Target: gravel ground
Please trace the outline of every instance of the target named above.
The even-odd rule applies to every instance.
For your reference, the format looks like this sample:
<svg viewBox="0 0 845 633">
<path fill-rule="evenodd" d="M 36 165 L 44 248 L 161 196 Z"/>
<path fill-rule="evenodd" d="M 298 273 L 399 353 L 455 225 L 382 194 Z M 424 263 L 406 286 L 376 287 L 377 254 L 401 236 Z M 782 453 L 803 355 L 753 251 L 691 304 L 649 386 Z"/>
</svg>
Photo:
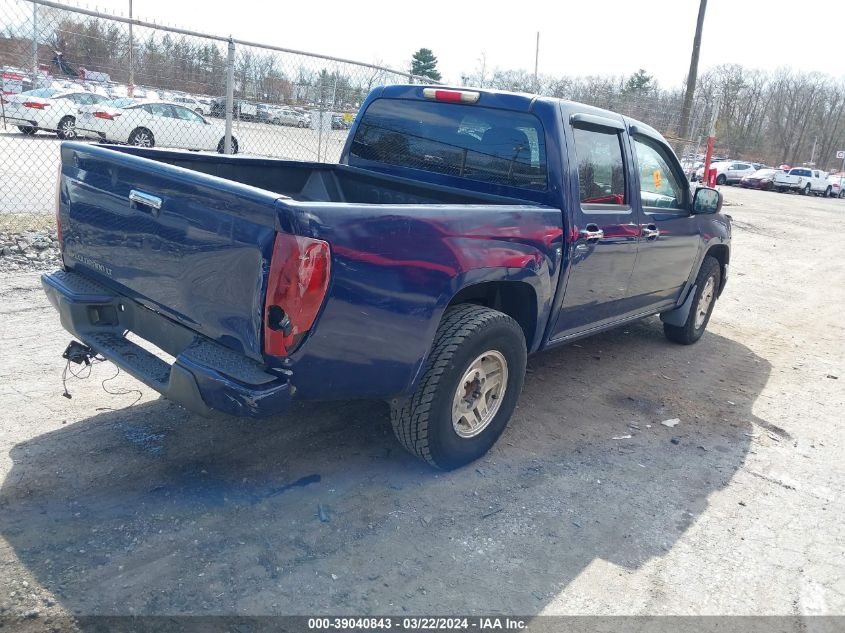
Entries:
<svg viewBox="0 0 845 633">
<path fill-rule="evenodd" d="M 667 343 L 655 318 L 532 357 L 520 405 L 506 433 L 487 457 L 455 473 L 437 473 L 404 453 L 392 436 L 385 404 L 369 402 L 302 404 L 283 417 L 263 421 L 207 420 L 186 413 L 133 380 L 106 363 L 95 367 L 89 380 L 69 382 L 72 399 L 62 398 L 60 355 L 67 341 L 32 272 L 0 273 L 4 346 L 0 382 L 3 414 L 0 459 L 0 613 L 35 628 L 66 614 L 314 614 L 492 613 L 543 614 L 845 614 L 843 390 L 845 348 L 841 315 L 845 300 L 845 201 L 728 189 L 736 229 L 730 281 L 703 340 L 688 348 Z M 681 421 L 672 429 L 660 423 L 673 417 Z"/>
</svg>

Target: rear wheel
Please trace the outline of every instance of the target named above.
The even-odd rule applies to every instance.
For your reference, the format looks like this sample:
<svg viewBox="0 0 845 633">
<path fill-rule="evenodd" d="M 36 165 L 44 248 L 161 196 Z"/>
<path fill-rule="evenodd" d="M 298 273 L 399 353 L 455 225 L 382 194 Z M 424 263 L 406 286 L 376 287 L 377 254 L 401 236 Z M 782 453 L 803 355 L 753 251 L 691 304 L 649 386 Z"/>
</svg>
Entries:
<svg viewBox="0 0 845 633">
<path fill-rule="evenodd" d="M 65 116 L 59 122 L 56 133 L 58 138 L 64 140 L 71 140 L 77 137 L 75 129 L 75 118 L 72 116 Z"/>
<path fill-rule="evenodd" d="M 802 195 L 810 195 L 811 191 L 811 186 L 808 182 L 803 189 L 801 191 Z"/>
<path fill-rule="evenodd" d="M 669 340 L 677 343 L 689 345 L 699 340 L 703 334 L 709 321 L 718 293 L 721 277 L 721 271 L 719 263 L 713 256 L 706 256 L 702 264 L 695 282 L 695 294 L 690 312 L 683 326 L 677 326 L 664 323 L 664 333 Z"/>
<path fill-rule="evenodd" d="M 19 131 L 25 135 L 34 135 L 36 131 L 36 128 L 31 126 L 18 126 Z"/>
<path fill-rule="evenodd" d="M 492 446 L 504 430 L 514 410 L 523 384 L 526 362 L 526 343 L 521 328 L 512 318 L 500 312 L 479 305 L 463 304 L 448 309 L 444 314 L 417 390 L 405 400 L 391 405 L 391 420 L 396 437 L 408 451 L 436 467 L 448 470 L 462 466 L 484 455 Z"/>
<path fill-rule="evenodd" d="M 217 146 L 217 152 L 221 154 L 225 154 L 225 137 L 220 139 Z M 239 149 L 237 139 L 233 136 L 231 140 L 231 144 L 232 154 L 237 154 Z"/>
<path fill-rule="evenodd" d="M 155 146 L 155 141 L 153 133 L 149 130 L 145 128 L 137 128 L 129 135 L 128 144 L 140 147 L 146 147 L 150 148 Z"/>
<path fill-rule="evenodd" d="M 824 197 L 832 197 L 832 187 L 828 186 L 825 191 L 824 193 Z"/>
</svg>

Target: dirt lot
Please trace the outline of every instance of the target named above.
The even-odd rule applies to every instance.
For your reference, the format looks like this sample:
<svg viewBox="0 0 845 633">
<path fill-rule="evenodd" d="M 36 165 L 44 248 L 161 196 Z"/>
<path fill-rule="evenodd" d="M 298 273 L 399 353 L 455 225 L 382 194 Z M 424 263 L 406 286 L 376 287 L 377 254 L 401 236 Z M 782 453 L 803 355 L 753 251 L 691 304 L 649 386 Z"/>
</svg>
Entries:
<svg viewBox="0 0 845 633">
<path fill-rule="evenodd" d="M 500 442 L 486 458 L 457 472 L 439 474 L 402 452 L 390 431 L 386 405 L 373 401 L 301 405 L 281 419 L 210 421 L 188 414 L 122 374 L 105 388 L 142 392 L 108 396 L 99 385 L 116 371 L 109 363 L 96 367 L 89 381 L 68 383 L 73 399 L 62 398 L 60 354 L 67 341 L 33 274 L 0 277 L 2 353 L 0 464 L 0 614 L 28 616 L 31 623 L 70 614 L 396 614 L 411 613 L 626 614 L 845 614 L 845 534 L 843 529 L 845 357 L 842 314 L 845 307 L 845 201 L 726 189 L 735 228 L 731 278 L 704 338 L 692 348 L 668 344 L 656 318 L 533 357 L 517 414 Z M 681 419 L 673 429 L 660 424 L 668 418 Z"/>
</svg>

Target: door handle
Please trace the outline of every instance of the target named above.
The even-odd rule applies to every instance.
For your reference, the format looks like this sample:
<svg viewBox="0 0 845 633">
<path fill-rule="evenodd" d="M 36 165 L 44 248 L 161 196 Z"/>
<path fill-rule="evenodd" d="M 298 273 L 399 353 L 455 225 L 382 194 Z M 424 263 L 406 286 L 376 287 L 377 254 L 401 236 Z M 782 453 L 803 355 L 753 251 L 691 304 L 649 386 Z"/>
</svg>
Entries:
<svg viewBox="0 0 845 633">
<path fill-rule="evenodd" d="M 595 244 L 604 237 L 604 231 L 595 224 L 588 224 L 584 229 L 580 230 L 579 235 L 586 242 L 590 244 Z"/>
<path fill-rule="evenodd" d="M 162 205 L 162 199 L 156 196 L 134 189 L 129 192 L 128 199 L 137 204 L 146 206 L 156 210 L 160 210 Z"/>
<path fill-rule="evenodd" d="M 648 240 L 655 240 L 659 237 L 660 233 L 659 229 L 653 224 L 649 224 L 647 225 L 641 225 L 641 236 Z"/>
</svg>

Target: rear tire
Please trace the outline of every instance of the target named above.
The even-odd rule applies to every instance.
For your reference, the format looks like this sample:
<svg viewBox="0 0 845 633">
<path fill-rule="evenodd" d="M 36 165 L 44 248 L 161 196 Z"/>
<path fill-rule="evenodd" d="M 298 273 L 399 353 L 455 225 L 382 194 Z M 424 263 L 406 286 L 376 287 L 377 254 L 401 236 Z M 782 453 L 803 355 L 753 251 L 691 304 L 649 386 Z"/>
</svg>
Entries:
<svg viewBox="0 0 845 633">
<path fill-rule="evenodd" d="M 811 191 L 811 185 L 808 183 L 801 191 L 802 195 L 806 195 L 804 196 L 810 195 Z"/>
<path fill-rule="evenodd" d="M 721 269 L 718 260 L 711 256 L 707 256 L 703 261 L 695 282 L 696 289 L 692 304 L 692 308 L 683 327 L 664 323 L 664 333 L 669 340 L 680 344 L 689 345 L 698 341 L 705 331 L 718 295 L 721 278 Z"/>
<path fill-rule="evenodd" d="M 403 401 L 391 404 L 391 422 L 397 438 L 408 451 L 437 468 L 451 470 L 476 460 L 490 449 L 504 430 L 514 410 L 523 384 L 526 362 L 526 346 L 522 329 L 512 318 L 500 312 L 479 305 L 463 304 L 447 309 L 437 330 L 423 375 L 415 392 Z"/>
<path fill-rule="evenodd" d="M 155 141 L 153 133 L 149 130 L 145 128 L 136 128 L 130 135 L 128 139 L 128 144 L 139 147 L 151 148 L 155 146 Z"/>
<path fill-rule="evenodd" d="M 218 153 L 223 154 L 225 153 L 225 138 L 223 138 L 218 142 L 217 151 Z M 232 144 L 232 154 L 237 154 L 239 150 L 237 139 L 233 136 L 231 140 Z"/>
<path fill-rule="evenodd" d="M 77 135 L 75 131 L 75 118 L 69 115 L 62 118 L 59 122 L 56 132 L 57 137 L 62 140 L 71 140 L 75 139 Z"/>
<path fill-rule="evenodd" d="M 36 128 L 31 126 L 18 126 L 19 131 L 23 134 L 29 136 L 33 136 L 36 132 Z"/>
<path fill-rule="evenodd" d="M 824 198 L 832 197 L 832 187 L 828 186 L 823 195 Z"/>
</svg>

